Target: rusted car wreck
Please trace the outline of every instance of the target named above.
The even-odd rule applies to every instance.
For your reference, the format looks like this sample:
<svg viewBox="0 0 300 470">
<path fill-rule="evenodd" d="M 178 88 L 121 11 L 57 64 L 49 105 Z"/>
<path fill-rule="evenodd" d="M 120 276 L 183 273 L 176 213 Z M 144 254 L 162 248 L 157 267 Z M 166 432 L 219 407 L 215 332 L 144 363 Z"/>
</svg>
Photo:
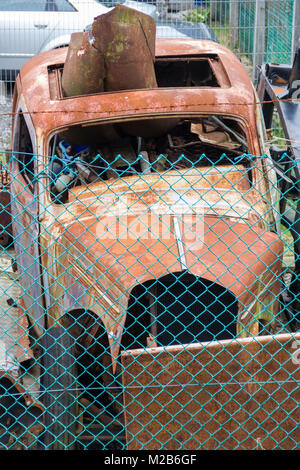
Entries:
<svg viewBox="0 0 300 470">
<path fill-rule="evenodd" d="M 264 124 L 256 94 L 246 71 L 233 53 L 214 41 L 181 39 L 155 39 L 155 22 L 150 18 L 118 5 L 114 10 L 96 19 L 90 32 L 73 35 L 70 47 L 40 54 L 26 64 L 17 79 L 13 107 L 11 182 L 13 225 L 17 263 L 24 291 L 23 306 L 38 346 L 32 349 L 41 363 L 42 400 L 45 408 L 43 442 L 46 448 L 71 448 L 81 437 L 78 428 L 86 429 L 85 419 L 95 418 L 100 427 L 97 440 L 124 442 L 120 353 L 127 350 L 162 347 L 244 338 L 275 332 L 280 308 L 283 245 L 279 234 L 277 175 L 265 144 Z M 133 38 L 145 36 L 137 56 L 133 54 Z M 116 21 L 122 32 L 117 38 L 110 26 Z M 65 392 L 58 395 L 54 392 L 61 387 Z"/>
</svg>

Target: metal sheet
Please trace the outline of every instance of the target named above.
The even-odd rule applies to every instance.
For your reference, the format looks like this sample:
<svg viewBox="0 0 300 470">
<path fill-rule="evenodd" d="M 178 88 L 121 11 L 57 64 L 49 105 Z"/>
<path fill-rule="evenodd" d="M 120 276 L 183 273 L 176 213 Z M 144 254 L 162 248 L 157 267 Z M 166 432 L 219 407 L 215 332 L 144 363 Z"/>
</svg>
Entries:
<svg viewBox="0 0 300 470">
<path fill-rule="evenodd" d="M 136 10 L 117 3 L 114 9 L 103 15 L 98 16 L 95 20 L 92 26 L 92 36 L 93 46 L 104 56 L 105 66 L 105 90 L 110 91 L 146 88 L 154 88 L 157 86 L 154 68 L 156 23 L 152 17 Z"/>
<path fill-rule="evenodd" d="M 104 56 L 100 54 L 91 44 L 88 39 L 88 32 L 84 33 L 73 33 L 71 36 L 68 52 L 64 66 L 62 77 L 62 88 L 64 96 L 74 96 L 98 93 L 104 90 L 104 77 L 105 73 L 104 64 Z"/>
<path fill-rule="evenodd" d="M 157 87 L 154 68 L 155 44 L 155 34 L 156 26 L 153 18 L 135 10 L 118 4 L 115 8 L 105 14 L 98 16 L 94 21 L 92 28 L 89 32 L 72 34 L 62 76 L 62 85 L 64 96 L 68 97 L 96 93 L 103 91 L 112 91 L 143 88 L 152 88 Z"/>
<path fill-rule="evenodd" d="M 125 420 L 127 450 L 216 449 L 292 449 L 299 448 L 299 431 L 297 425 L 300 418 L 299 402 L 300 398 L 299 381 L 300 377 L 298 348 L 300 339 L 300 333 L 294 335 L 286 334 L 217 342 L 122 352 Z"/>
</svg>

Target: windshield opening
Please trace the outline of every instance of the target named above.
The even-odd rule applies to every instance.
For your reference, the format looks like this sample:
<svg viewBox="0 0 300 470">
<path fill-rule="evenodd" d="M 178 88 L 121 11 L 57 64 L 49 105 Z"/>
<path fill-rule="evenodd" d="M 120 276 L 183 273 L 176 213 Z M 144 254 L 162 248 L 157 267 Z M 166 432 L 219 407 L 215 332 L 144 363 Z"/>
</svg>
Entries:
<svg viewBox="0 0 300 470">
<path fill-rule="evenodd" d="M 119 178 L 124 178 L 137 174 L 147 174 L 192 168 L 239 164 L 247 167 L 248 161 L 245 155 L 249 150 L 245 134 L 239 122 L 231 118 L 213 115 L 194 118 L 170 118 L 142 119 L 117 123 L 101 124 L 97 123 L 73 126 L 64 132 L 55 135 L 51 140 L 49 149 L 51 157 L 50 165 L 51 187 L 52 198 L 59 202 L 67 202 L 67 189 L 76 185 L 89 184 L 99 180 L 107 181 Z"/>
</svg>

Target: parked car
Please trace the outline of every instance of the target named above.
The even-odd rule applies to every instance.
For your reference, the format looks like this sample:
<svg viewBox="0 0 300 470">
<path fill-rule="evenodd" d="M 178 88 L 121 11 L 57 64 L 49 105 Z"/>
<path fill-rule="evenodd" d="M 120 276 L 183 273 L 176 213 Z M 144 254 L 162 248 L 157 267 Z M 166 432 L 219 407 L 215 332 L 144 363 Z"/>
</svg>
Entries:
<svg viewBox="0 0 300 470">
<path fill-rule="evenodd" d="M 280 216 L 276 206 L 280 196 L 277 186 L 276 168 L 267 148 L 264 122 L 253 86 L 244 67 L 230 50 L 213 41 L 186 39 L 156 39 L 154 57 L 149 16 L 142 31 L 147 40 L 134 49 L 134 41 L 115 40 L 110 50 L 102 45 L 116 35 L 107 23 L 97 22 L 90 32 L 76 38 L 78 49 L 60 48 L 37 55 L 23 67 L 17 79 L 13 103 L 12 158 L 10 163 L 13 224 L 17 264 L 23 289 L 22 304 L 39 348 L 36 357 L 40 358 L 42 397 L 45 408 L 45 431 L 43 441 L 46 448 L 70 448 L 86 434 L 87 422 L 98 423 L 98 440 L 124 442 L 119 358 L 122 350 L 243 338 L 276 331 L 278 316 L 282 310 L 282 261 L 283 245 L 280 235 Z M 99 69 L 89 68 L 88 44 L 93 42 L 92 54 L 99 54 Z M 138 75 L 137 57 L 143 66 L 149 64 L 149 76 Z M 80 83 L 80 92 L 75 96 L 76 84 L 64 76 L 73 68 L 77 73 L 68 77 Z M 100 87 L 85 94 L 82 85 Z M 130 68 L 125 54 L 127 46 L 131 49 Z M 83 428 L 77 428 L 76 415 L 85 422 Z M 106 66 L 101 69 L 101 54 L 104 49 Z M 140 30 L 137 26 L 131 34 L 136 38 Z M 142 86 L 130 86 L 139 79 Z M 144 83 L 152 79 L 152 87 Z"/>
<path fill-rule="evenodd" d="M 30 1 L 22 0 L 0 0 L 0 26 L 1 30 L 0 57 L 0 69 L 2 72 L 2 79 L 15 75 L 26 62 L 35 55 L 44 51 L 61 47 L 68 45 L 71 33 L 78 31 L 82 31 L 87 25 L 91 23 L 96 16 L 106 12 L 107 8 L 95 0 L 34 0 Z"/>
</svg>

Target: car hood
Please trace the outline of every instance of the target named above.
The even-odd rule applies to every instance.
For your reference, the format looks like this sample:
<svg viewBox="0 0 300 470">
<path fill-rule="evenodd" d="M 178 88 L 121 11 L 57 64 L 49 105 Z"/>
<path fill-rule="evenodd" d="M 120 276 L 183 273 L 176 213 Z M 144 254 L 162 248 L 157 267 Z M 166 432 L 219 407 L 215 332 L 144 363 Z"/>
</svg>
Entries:
<svg viewBox="0 0 300 470">
<path fill-rule="evenodd" d="M 68 205 L 45 231 L 54 235 L 56 242 L 50 241 L 53 260 L 47 259 L 53 272 L 53 279 L 60 279 L 52 296 L 59 297 L 64 312 L 79 308 L 92 309 L 101 319 L 108 333 L 112 356 L 117 357 L 120 337 L 123 331 L 130 293 L 136 285 L 171 274 L 185 271 L 223 286 L 236 296 L 243 313 L 243 321 L 247 322 L 257 299 L 267 295 L 276 296 L 279 292 L 279 276 L 281 265 L 282 243 L 276 234 L 267 230 L 258 214 L 264 210 L 250 190 L 243 192 L 232 190 L 234 177 L 229 182 L 228 173 L 224 170 L 229 189 L 225 190 L 220 174 L 216 177 L 216 168 L 203 179 L 195 168 L 183 179 L 182 174 L 146 175 L 98 183 L 73 189 Z M 241 175 L 236 174 L 239 185 L 243 185 Z M 57 307 L 54 303 L 53 316 L 57 315 Z"/>
<path fill-rule="evenodd" d="M 80 265 L 98 278 L 105 279 L 105 285 L 113 285 L 126 296 L 136 284 L 174 272 L 186 269 L 193 274 L 221 284 L 235 294 L 244 305 L 252 301 L 256 293 L 258 281 L 263 276 L 266 282 L 274 275 L 282 252 L 282 243 L 276 234 L 266 229 L 260 216 L 266 210 L 251 190 L 242 192 L 243 184 L 240 171 L 237 167 L 232 172 L 230 182 L 227 170 L 222 168 L 226 177 L 224 183 L 215 168 L 201 178 L 199 170 L 193 170 L 187 175 L 169 172 L 165 176 L 147 175 L 109 182 L 98 182 L 88 187 L 80 187 L 73 190 L 68 207 L 57 220 L 55 230 L 60 233 L 59 244 L 67 248 L 68 256 L 74 256 L 72 264 L 77 270 Z M 235 177 L 240 191 L 232 188 Z"/>
</svg>

